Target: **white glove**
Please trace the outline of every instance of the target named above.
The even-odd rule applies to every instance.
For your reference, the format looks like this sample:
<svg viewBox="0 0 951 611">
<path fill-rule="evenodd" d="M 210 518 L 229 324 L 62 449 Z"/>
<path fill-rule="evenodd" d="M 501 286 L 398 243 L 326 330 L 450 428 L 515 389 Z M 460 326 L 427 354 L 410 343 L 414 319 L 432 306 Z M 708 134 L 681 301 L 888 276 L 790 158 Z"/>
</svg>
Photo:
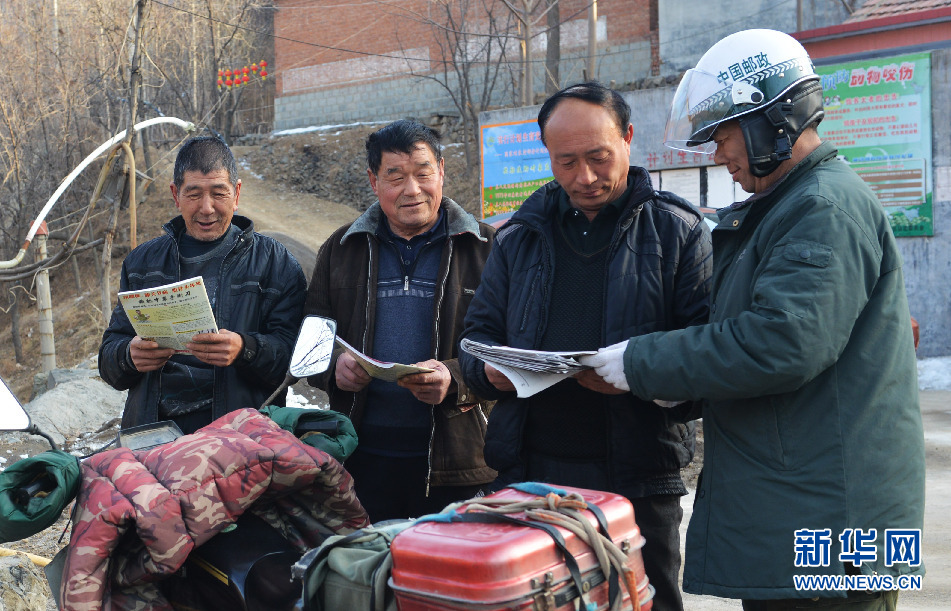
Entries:
<svg viewBox="0 0 951 611">
<path fill-rule="evenodd" d="M 629 339 L 613 345 L 599 349 L 598 354 L 579 357 L 579 361 L 584 365 L 592 367 L 595 371 L 604 381 L 620 390 L 626 391 L 630 390 L 624 371 L 623 358 Z"/>
</svg>

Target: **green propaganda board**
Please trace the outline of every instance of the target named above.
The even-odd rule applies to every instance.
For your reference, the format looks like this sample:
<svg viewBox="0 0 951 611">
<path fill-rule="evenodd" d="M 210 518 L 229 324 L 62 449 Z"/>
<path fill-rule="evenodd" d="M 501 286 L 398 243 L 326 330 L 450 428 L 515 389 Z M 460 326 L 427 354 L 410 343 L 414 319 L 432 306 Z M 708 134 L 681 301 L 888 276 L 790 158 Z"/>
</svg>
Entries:
<svg viewBox="0 0 951 611">
<path fill-rule="evenodd" d="M 933 219 L 931 96 L 931 57 L 928 52 L 891 57 L 879 58 L 817 67 L 823 86 L 825 117 L 819 127 L 820 137 L 836 145 L 840 155 L 870 186 L 884 206 L 896 236 L 930 236 L 934 234 Z"/>
</svg>

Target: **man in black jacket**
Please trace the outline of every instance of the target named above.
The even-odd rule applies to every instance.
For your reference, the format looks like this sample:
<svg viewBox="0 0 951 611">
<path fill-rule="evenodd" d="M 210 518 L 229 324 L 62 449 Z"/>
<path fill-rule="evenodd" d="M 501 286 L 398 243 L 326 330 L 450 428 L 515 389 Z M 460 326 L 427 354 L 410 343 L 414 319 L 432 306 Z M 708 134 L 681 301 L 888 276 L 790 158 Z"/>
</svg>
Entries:
<svg viewBox="0 0 951 611">
<path fill-rule="evenodd" d="M 539 112 L 538 122 L 556 180 L 535 192 L 500 231 L 467 316 L 463 337 L 489 344 L 555 351 L 587 351 L 647 332 L 680 328 L 707 321 L 711 249 L 710 234 L 698 211 L 676 195 L 653 190 L 647 170 L 629 166 L 631 137 L 630 108 L 619 94 L 594 82 L 565 88 L 548 99 Z M 646 572 L 657 591 L 653 607 L 660 611 L 683 608 L 677 576 L 680 567 L 679 530 L 682 514 L 679 497 L 687 492 L 678 470 L 691 461 L 695 443 L 693 426 L 677 420 L 675 413 L 617 390 L 589 370 L 523 400 L 516 397 L 512 383 L 496 369 L 464 352 L 459 355 L 465 381 L 479 396 L 498 400 L 487 430 L 485 458 L 500 474 L 495 486 L 528 480 L 611 491 L 628 497 L 634 505 L 636 520 L 647 541 L 643 552 Z"/>
<path fill-rule="evenodd" d="M 195 335 L 187 346 L 192 354 L 178 354 L 136 334 L 121 305 L 116 305 L 98 353 L 100 377 L 119 390 L 129 389 L 122 421 L 123 428 L 163 420 L 174 420 L 186 434 L 194 431 L 229 411 L 245 407 L 258 407 L 284 380 L 301 317 L 307 282 L 297 261 L 279 242 L 254 232 L 250 219 L 236 215 L 241 186 L 233 154 L 225 143 L 209 136 L 189 139 L 178 152 L 170 191 L 181 214 L 163 227 L 167 233 L 132 250 L 122 265 L 120 291 L 150 288 L 201 275 L 220 331 Z"/>
</svg>

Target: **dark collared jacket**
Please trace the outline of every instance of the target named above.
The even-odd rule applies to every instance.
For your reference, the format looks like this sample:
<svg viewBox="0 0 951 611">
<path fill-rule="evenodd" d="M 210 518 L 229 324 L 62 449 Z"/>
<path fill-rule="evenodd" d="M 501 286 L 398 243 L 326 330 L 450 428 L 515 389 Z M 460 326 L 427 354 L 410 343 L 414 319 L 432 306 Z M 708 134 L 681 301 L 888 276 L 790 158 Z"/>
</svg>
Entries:
<svg viewBox="0 0 951 611">
<path fill-rule="evenodd" d="M 646 170 L 632 166 L 633 185 L 610 244 L 605 282 L 602 346 L 654 331 L 677 329 L 707 321 L 709 282 L 712 267 L 710 234 L 698 210 L 672 193 L 654 191 Z M 545 333 L 550 305 L 550 289 L 554 275 L 553 223 L 558 222 L 558 203 L 562 190 L 554 181 L 533 193 L 500 232 L 466 319 L 464 337 L 488 344 L 537 349 Z M 682 422 L 669 410 L 626 393 L 609 398 L 608 445 L 612 489 L 634 497 L 656 494 L 681 494 L 686 491 L 678 470 L 690 462 L 695 446 L 694 425 Z M 519 481 L 524 478 L 522 449 L 526 402 L 510 392 L 500 392 L 486 380 L 483 362 L 465 353 L 460 356 L 464 379 L 479 395 L 498 400 L 490 422 L 485 451 L 488 463 L 500 472 L 500 482 Z M 579 418 L 584 416 L 583 406 L 579 406 Z"/>
<path fill-rule="evenodd" d="M 495 229 L 477 221 L 449 198 L 442 198 L 442 208 L 447 217 L 447 237 L 442 250 L 434 304 L 431 358 L 441 361 L 446 365 L 458 387 L 457 393 L 450 393 L 440 405 L 433 407 L 429 454 L 429 486 L 484 484 L 493 480 L 497 474 L 485 464 L 482 452 L 487 418 L 492 405 L 474 394 L 465 384 L 458 367 L 458 343 L 465 313 L 474 294 L 494 239 Z M 375 332 L 376 290 L 379 259 L 378 227 L 385 217 L 378 202 L 351 224 L 339 228 L 320 248 L 304 312 L 334 318 L 338 321 L 337 334 L 352 346 L 372 356 L 371 342 Z M 331 408 L 348 416 L 359 432 L 368 391 L 352 393 L 337 388 L 335 382 L 336 353 L 331 368 L 324 374 L 309 378 L 310 383 L 328 392 Z"/>
<path fill-rule="evenodd" d="M 231 367 L 215 367 L 214 394 L 212 407 L 214 419 L 238 408 L 257 407 L 283 382 L 301 320 L 307 281 L 296 259 L 277 241 L 254 232 L 252 220 L 235 214 L 231 222 L 242 231 L 234 246 L 222 262 L 218 284 L 219 294 L 214 313 L 219 327 L 251 336 L 257 348 L 249 360 L 243 354 Z M 100 346 L 98 366 L 101 377 L 114 388 L 129 391 L 122 419 L 123 428 L 158 420 L 158 404 L 161 392 L 159 371 L 142 373 L 129 366 L 127 347 L 136 334 L 121 305 L 117 304 Z M 166 234 L 140 245 L 129 254 L 123 263 L 120 281 L 120 291 L 150 288 L 181 280 L 178 241 L 185 229 L 184 219 L 180 215 L 164 226 Z"/>
</svg>

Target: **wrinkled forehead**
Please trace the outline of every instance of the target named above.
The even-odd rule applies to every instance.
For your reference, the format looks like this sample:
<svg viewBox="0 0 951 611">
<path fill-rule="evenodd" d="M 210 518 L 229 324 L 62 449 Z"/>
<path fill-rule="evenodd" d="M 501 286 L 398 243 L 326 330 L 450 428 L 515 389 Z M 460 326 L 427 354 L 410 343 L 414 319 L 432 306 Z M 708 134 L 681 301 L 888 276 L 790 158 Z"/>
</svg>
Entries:
<svg viewBox="0 0 951 611">
<path fill-rule="evenodd" d="M 227 169 L 223 168 L 206 173 L 198 170 L 189 170 L 184 173 L 181 188 L 182 191 L 201 189 L 232 189 L 230 175 Z"/>
<path fill-rule="evenodd" d="M 434 168 L 438 166 L 437 157 L 429 146 L 424 142 L 416 142 L 411 148 L 409 152 L 394 150 L 384 150 L 381 157 L 380 171 L 384 173 L 391 172 L 408 168 L 427 167 L 432 167 Z"/>
</svg>

